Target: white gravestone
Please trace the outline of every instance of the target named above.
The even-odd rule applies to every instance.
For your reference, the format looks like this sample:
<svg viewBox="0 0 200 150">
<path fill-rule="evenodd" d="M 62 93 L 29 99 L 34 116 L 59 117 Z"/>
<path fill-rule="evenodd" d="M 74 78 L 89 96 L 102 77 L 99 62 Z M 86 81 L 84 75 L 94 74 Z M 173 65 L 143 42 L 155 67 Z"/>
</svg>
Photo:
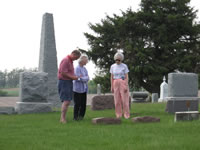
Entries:
<svg viewBox="0 0 200 150">
<path fill-rule="evenodd" d="M 163 81 L 161 85 L 160 86 L 160 97 L 158 101 L 158 102 L 162 102 L 166 101 L 166 97 L 168 97 L 168 84 L 166 82 L 165 75 L 163 78 Z"/>
<path fill-rule="evenodd" d="M 97 84 L 97 94 L 100 95 L 101 95 L 101 85 L 99 84 Z"/>
</svg>

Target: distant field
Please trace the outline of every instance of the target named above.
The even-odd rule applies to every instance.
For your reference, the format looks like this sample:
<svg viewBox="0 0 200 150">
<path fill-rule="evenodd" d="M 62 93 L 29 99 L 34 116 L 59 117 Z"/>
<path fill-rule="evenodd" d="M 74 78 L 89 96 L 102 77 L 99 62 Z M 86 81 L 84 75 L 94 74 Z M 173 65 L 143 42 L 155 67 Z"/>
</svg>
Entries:
<svg viewBox="0 0 200 150">
<path fill-rule="evenodd" d="M 0 94 L 0 97 L 18 97 L 19 95 L 19 88 L 9 88 L 5 89 L 0 89 L 1 90 L 7 92 L 7 95 L 5 96 L 1 96 Z M 96 95 L 97 94 L 88 94 L 87 97 L 87 105 L 90 105 L 91 103 L 91 101 L 92 97 Z"/>
<path fill-rule="evenodd" d="M 1 90 L 7 92 L 7 95 L 5 96 L 10 97 L 18 97 L 19 95 L 19 88 L 8 88 L 4 89 L 0 89 Z"/>
</svg>

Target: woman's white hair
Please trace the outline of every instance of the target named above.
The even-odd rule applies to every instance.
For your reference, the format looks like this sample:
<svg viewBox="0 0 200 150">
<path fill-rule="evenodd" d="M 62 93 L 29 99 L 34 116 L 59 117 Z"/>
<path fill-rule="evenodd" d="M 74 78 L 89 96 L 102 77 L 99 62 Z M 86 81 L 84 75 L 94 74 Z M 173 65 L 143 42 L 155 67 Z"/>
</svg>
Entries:
<svg viewBox="0 0 200 150">
<path fill-rule="evenodd" d="M 85 60 L 89 61 L 88 60 L 88 56 L 84 55 L 81 55 L 81 56 L 78 61 L 78 63 L 80 63 Z"/>
<path fill-rule="evenodd" d="M 114 56 L 114 60 L 119 59 L 122 61 L 124 60 L 124 56 L 121 52 L 117 52 Z"/>
</svg>

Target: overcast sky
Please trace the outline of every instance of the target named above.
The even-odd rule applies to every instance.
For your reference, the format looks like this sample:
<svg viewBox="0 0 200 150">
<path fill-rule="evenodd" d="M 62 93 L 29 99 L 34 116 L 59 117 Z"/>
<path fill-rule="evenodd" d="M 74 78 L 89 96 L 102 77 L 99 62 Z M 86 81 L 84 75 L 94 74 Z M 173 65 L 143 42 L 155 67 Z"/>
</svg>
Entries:
<svg viewBox="0 0 200 150">
<path fill-rule="evenodd" d="M 41 31 L 42 19 L 43 14 L 47 12 L 53 14 L 57 53 L 58 63 L 59 64 L 62 58 L 63 58 L 73 50 L 77 47 L 85 49 L 89 49 L 87 42 L 87 40 L 83 34 L 85 32 L 92 32 L 89 30 L 88 23 L 99 23 L 101 19 L 105 18 L 106 14 L 110 16 L 115 13 L 116 14 L 120 14 L 120 10 L 126 11 L 130 7 L 136 12 L 139 8 L 140 0 L 0 0 L 0 17 L 1 21 L 0 26 L 0 70 L 3 71 L 6 69 L 9 71 L 15 68 L 33 68 L 38 67 L 39 60 L 40 38 Z M 89 74 L 92 78 L 94 75 L 95 67 L 91 62 L 86 66 L 89 70 Z M 198 10 L 200 9 L 199 0 L 191 0 L 191 6 Z M 200 13 L 198 13 L 198 17 L 200 18 Z"/>
</svg>

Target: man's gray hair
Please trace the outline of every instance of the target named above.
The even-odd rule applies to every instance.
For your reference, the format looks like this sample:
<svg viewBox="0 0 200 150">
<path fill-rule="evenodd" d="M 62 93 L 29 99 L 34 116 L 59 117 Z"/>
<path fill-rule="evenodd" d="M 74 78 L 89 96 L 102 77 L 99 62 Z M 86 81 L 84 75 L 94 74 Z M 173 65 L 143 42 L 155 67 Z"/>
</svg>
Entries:
<svg viewBox="0 0 200 150">
<path fill-rule="evenodd" d="M 78 63 L 80 63 L 84 60 L 87 60 L 88 62 L 88 56 L 86 55 L 81 55 L 81 56 L 78 61 Z"/>
<path fill-rule="evenodd" d="M 124 56 L 121 52 L 117 52 L 114 56 L 114 60 L 117 60 L 115 59 L 120 58 L 121 62 L 122 61 L 124 60 Z"/>
</svg>

